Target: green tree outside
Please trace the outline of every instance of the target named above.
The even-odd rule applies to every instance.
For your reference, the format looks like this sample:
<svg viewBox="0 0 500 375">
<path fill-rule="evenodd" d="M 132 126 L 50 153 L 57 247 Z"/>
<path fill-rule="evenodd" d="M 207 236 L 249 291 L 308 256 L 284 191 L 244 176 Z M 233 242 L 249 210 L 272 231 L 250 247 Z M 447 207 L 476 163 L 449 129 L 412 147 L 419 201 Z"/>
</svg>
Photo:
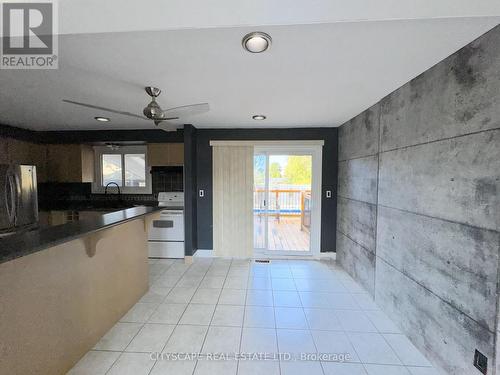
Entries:
<svg viewBox="0 0 500 375">
<path fill-rule="evenodd" d="M 288 184 L 299 185 L 306 185 L 311 184 L 312 170 L 312 161 L 311 156 L 305 155 L 290 155 L 288 158 L 287 164 L 283 173 L 283 175 L 287 180 Z"/>
<path fill-rule="evenodd" d="M 276 162 L 272 162 L 269 167 L 270 171 L 270 177 L 273 178 L 281 178 L 282 176 L 282 172 L 280 164 Z"/>
</svg>

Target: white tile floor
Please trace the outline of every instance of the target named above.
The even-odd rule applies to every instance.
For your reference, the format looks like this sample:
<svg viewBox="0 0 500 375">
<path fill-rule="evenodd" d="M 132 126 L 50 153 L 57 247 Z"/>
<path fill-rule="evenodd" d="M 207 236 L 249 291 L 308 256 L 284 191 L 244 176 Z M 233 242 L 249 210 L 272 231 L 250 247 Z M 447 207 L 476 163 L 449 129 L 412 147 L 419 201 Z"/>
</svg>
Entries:
<svg viewBox="0 0 500 375">
<path fill-rule="evenodd" d="M 192 375 L 302 375 L 438 375 L 426 359 L 379 309 L 359 285 L 332 261 L 278 260 L 265 264 L 242 260 L 196 258 L 191 266 L 175 260 L 150 260 L 151 289 L 79 362 L 69 374 Z M 186 360 L 151 359 L 151 353 L 203 353 L 198 359 Z M 266 353 L 277 359 L 269 360 L 247 360 L 235 358 L 235 353 Z M 299 357 L 302 353 L 308 354 L 329 353 L 331 358 Z M 209 360 L 212 353 L 228 353 L 226 360 Z M 276 353 L 298 356 L 297 360 L 276 357 Z M 347 361 L 339 361 L 339 357 L 348 357 Z"/>
</svg>

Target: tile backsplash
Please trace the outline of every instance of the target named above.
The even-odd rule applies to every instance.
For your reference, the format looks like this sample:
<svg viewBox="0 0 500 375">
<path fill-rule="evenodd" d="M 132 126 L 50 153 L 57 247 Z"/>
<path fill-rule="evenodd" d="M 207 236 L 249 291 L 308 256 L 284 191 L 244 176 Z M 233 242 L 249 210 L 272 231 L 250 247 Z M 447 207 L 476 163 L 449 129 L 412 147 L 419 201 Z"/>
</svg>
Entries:
<svg viewBox="0 0 500 375">
<path fill-rule="evenodd" d="M 164 191 L 183 191 L 183 167 L 152 167 L 151 171 L 152 177 L 152 194 L 122 194 L 120 198 L 117 194 L 92 194 L 92 183 L 38 183 L 38 199 L 41 210 L 60 208 L 66 205 L 78 204 L 78 202 L 85 202 L 87 205 L 96 202 L 119 200 L 132 203 L 147 204 L 155 204 L 159 192 Z"/>
</svg>

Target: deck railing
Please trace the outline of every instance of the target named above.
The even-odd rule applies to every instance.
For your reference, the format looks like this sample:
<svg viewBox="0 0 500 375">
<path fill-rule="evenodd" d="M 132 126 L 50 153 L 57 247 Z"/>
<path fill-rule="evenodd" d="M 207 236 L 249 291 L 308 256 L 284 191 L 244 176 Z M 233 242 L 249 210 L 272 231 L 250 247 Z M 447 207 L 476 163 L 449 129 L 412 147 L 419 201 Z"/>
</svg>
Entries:
<svg viewBox="0 0 500 375">
<path fill-rule="evenodd" d="M 310 190 L 288 189 L 273 189 L 269 190 L 269 198 L 267 198 L 266 189 L 255 189 L 253 197 L 254 203 L 253 208 L 255 213 L 261 213 L 265 212 L 267 206 L 268 213 L 272 215 L 283 215 L 300 216 L 304 210 L 304 199 L 307 194 L 310 194 Z"/>
</svg>

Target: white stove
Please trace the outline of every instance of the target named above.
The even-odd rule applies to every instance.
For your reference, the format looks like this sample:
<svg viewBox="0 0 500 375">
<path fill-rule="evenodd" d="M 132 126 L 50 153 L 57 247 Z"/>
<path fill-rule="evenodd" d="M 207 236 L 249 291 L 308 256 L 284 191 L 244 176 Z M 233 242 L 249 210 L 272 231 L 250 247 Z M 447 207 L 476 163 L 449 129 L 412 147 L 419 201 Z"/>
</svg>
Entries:
<svg viewBox="0 0 500 375">
<path fill-rule="evenodd" d="M 158 206 L 166 208 L 160 212 L 160 219 L 152 221 L 148 236 L 149 254 L 149 258 L 184 258 L 185 253 L 184 246 L 184 193 L 180 192 L 160 192 L 158 195 Z"/>
</svg>

